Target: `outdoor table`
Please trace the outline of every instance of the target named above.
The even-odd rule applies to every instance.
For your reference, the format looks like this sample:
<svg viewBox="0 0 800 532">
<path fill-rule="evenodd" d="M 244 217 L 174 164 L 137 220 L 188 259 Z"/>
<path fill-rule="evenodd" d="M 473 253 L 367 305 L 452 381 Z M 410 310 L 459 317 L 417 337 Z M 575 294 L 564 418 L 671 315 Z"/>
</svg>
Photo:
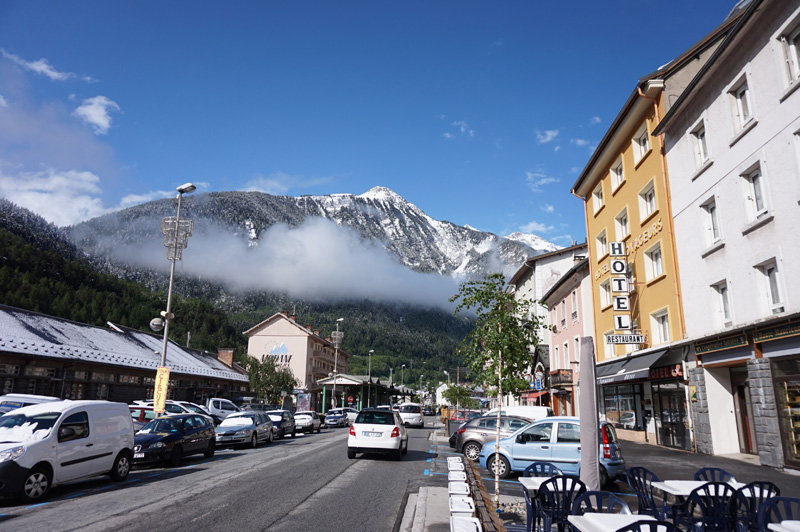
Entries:
<svg viewBox="0 0 800 532">
<path fill-rule="evenodd" d="M 465 471 L 465 467 L 463 463 L 452 462 L 448 462 L 448 471 Z"/>
<path fill-rule="evenodd" d="M 603 513 L 594 513 L 590 512 L 583 515 L 569 515 L 568 520 L 574 527 L 582 532 L 614 532 L 619 529 L 641 520 L 655 520 L 654 517 L 647 515 Z"/>
<path fill-rule="evenodd" d="M 467 480 L 467 476 L 465 472 L 463 471 L 449 471 L 448 476 L 448 480 L 451 481 L 465 481 Z"/>
<path fill-rule="evenodd" d="M 665 480 L 667 481 L 652 482 L 652 487 L 661 490 L 662 492 L 670 494 L 676 497 L 688 497 L 693 490 L 708 483 L 708 481 L 696 480 Z M 729 485 L 735 490 L 744 486 L 746 484 L 739 482 L 728 482 Z"/>
<path fill-rule="evenodd" d="M 482 527 L 479 519 L 472 517 L 451 516 L 450 521 L 450 528 L 451 532 L 482 532 Z"/>
<path fill-rule="evenodd" d="M 469 495 L 470 491 L 469 484 L 465 482 L 448 482 L 448 489 L 449 495 Z"/>
<path fill-rule="evenodd" d="M 785 520 L 779 523 L 770 523 L 767 525 L 769 529 L 778 532 L 800 532 L 800 520 Z"/>
<path fill-rule="evenodd" d="M 557 477 L 520 477 L 519 481 L 523 486 L 531 495 L 535 495 L 538 491 L 540 487 L 544 482 L 553 478 L 559 478 Z M 561 489 L 561 482 L 556 482 L 556 488 Z"/>
<path fill-rule="evenodd" d="M 451 516 L 472 517 L 474 516 L 475 504 L 472 498 L 468 496 L 458 496 L 454 495 L 449 497 L 449 508 Z"/>
</svg>

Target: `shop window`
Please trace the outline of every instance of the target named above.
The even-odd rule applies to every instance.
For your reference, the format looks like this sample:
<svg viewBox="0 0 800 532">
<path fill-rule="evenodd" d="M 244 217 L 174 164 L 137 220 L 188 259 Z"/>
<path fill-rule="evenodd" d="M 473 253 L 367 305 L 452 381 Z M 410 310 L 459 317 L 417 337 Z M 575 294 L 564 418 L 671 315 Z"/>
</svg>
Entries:
<svg viewBox="0 0 800 532">
<path fill-rule="evenodd" d="M 602 386 L 603 401 L 602 406 L 606 421 L 618 428 L 630 430 L 644 430 L 644 415 L 642 385 L 637 384 Z"/>
</svg>

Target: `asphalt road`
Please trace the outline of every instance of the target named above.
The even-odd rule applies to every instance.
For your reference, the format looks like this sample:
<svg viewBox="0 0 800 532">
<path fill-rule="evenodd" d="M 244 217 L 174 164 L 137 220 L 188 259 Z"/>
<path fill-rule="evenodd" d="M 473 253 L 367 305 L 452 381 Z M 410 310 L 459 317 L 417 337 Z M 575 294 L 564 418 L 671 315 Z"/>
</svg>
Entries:
<svg viewBox="0 0 800 532">
<path fill-rule="evenodd" d="M 114 531 L 119 532 L 196 530 L 211 531 L 249 530 L 292 531 L 390 531 L 398 529 L 409 493 L 414 493 L 431 481 L 424 474 L 430 454 L 429 429 L 409 428 L 409 453 L 399 462 L 375 455 L 359 455 L 359 459 L 349 460 L 346 455 L 347 429 L 330 429 L 318 434 L 300 435 L 251 450 L 221 450 L 213 458 L 187 457 L 180 468 L 152 467 L 134 469 L 124 483 L 113 483 L 105 477 L 56 487 L 44 503 L 30 506 L 16 501 L 0 501 L 0 530 Z"/>
</svg>

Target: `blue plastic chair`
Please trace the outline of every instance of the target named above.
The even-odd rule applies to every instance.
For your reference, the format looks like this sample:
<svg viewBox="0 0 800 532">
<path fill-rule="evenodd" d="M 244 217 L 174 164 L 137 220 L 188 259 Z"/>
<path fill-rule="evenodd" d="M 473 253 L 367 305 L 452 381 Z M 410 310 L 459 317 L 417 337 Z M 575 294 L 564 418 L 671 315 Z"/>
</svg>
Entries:
<svg viewBox="0 0 800 532">
<path fill-rule="evenodd" d="M 642 520 L 633 523 L 617 530 L 616 532 L 682 532 L 681 529 L 672 523 L 665 521 Z"/>
<path fill-rule="evenodd" d="M 534 462 L 525 468 L 522 476 L 527 477 L 546 477 L 560 475 L 564 474 L 559 468 L 548 462 Z"/>
<path fill-rule="evenodd" d="M 540 530 L 550 532 L 554 523 L 560 532 L 564 532 L 565 529 L 572 530 L 567 518 L 570 514 L 575 499 L 587 491 L 584 483 L 576 475 L 562 475 L 549 478 L 543 482 L 537 491 L 536 502 L 536 513 L 539 521 L 542 525 Z"/>
<path fill-rule="evenodd" d="M 527 489 L 523 489 L 524 498 L 526 505 L 526 532 L 533 532 L 533 525 L 536 521 L 536 507 L 534 501 L 532 501 L 528 493 Z"/>
<path fill-rule="evenodd" d="M 786 497 L 774 497 L 764 501 L 758 511 L 758 518 L 759 530 L 762 532 L 771 532 L 767 525 L 771 523 L 779 523 L 785 520 L 800 520 L 800 498 Z"/>
<path fill-rule="evenodd" d="M 692 530 L 698 532 L 727 532 L 732 530 L 731 503 L 736 492 L 729 484 L 722 482 L 708 482 L 692 491 L 684 503 L 673 507 L 673 523 L 687 530 Z"/>
<path fill-rule="evenodd" d="M 695 472 L 694 479 L 699 481 L 714 482 L 736 482 L 736 478 L 731 474 L 720 468 L 716 467 L 704 467 Z"/>
<path fill-rule="evenodd" d="M 735 527 L 736 532 L 758 532 L 759 528 L 758 521 L 758 510 L 762 503 L 771 498 L 780 496 L 780 490 L 775 484 L 765 481 L 754 481 L 736 490 L 734 498 L 731 502 L 731 512 Z"/>
<path fill-rule="evenodd" d="M 633 513 L 627 503 L 613 493 L 602 491 L 587 491 L 577 497 L 573 503 L 572 510 L 572 515 L 582 515 L 587 512 L 598 513 L 613 513 L 630 515 Z"/>
<path fill-rule="evenodd" d="M 637 496 L 638 502 L 638 514 L 643 515 L 650 515 L 654 517 L 658 520 L 665 521 L 668 517 L 668 509 L 663 501 L 660 505 L 655 502 L 652 485 L 653 482 L 659 482 L 659 478 L 651 471 L 643 467 L 630 467 L 627 473 L 627 480 L 628 484 L 632 490 Z"/>
</svg>

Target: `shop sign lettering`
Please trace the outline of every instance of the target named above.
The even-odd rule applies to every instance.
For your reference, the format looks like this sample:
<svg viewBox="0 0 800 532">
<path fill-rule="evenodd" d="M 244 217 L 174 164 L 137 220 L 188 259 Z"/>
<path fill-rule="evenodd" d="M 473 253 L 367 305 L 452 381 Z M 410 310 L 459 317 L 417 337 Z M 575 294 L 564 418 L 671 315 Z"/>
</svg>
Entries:
<svg viewBox="0 0 800 532">
<path fill-rule="evenodd" d="M 650 369 L 650 380 L 656 380 L 683 377 L 682 368 L 682 364 L 674 365 Z"/>
</svg>

